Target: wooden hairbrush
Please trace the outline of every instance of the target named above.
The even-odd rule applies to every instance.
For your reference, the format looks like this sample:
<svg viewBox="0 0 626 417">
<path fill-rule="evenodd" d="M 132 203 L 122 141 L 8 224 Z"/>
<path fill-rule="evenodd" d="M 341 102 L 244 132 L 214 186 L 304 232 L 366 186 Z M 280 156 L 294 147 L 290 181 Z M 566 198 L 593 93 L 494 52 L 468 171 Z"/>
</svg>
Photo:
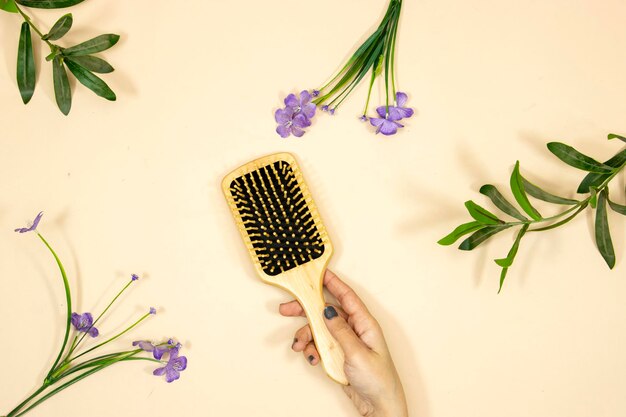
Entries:
<svg viewBox="0 0 626 417">
<path fill-rule="evenodd" d="M 244 241 L 260 278 L 266 283 L 280 287 L 291 293 L 301 304 L 306 314 L 322 364 L 329 377 L 344 385 L 348 384 L 344 371 L 344 353 L 325 325 L 323 314 L 325 303 L 323 296 L 323 274 L 334 249 L 294 157 L 287 153 L 278 153 L 254 160 L 233 171 L 224 178 L 222 188 Z"/>
</svg>

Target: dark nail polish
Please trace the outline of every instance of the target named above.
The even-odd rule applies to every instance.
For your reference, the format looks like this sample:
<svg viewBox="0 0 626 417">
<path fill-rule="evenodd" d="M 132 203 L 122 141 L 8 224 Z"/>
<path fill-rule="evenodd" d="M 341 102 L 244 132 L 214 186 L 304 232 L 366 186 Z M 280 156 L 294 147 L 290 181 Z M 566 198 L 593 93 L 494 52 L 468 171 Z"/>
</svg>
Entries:
<svg viewBox="0 0 626 417">
<path fill-rule="evenodd" d="M 324 310 L 324 315 L 326 318 L 326 319 L 330 320 L 337 316 L 338 314 L 336 310 L 333 306 L 327 306 Z"/>
<path fill-rule="evenodd" d="M 309 355 L 307 359 L 308 359 L 309 363 L 312 364 L 314 360 L 315 359 L 313 355 Z"/>
</svg>

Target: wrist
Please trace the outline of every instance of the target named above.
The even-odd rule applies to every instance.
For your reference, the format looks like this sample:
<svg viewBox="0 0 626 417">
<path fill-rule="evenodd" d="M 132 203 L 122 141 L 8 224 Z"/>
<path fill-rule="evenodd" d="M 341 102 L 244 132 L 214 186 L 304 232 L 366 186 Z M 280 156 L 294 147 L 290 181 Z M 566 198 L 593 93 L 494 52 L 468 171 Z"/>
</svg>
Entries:
<svg viewBox="0 0 626 417">
<path fill-rule="evenodd" d="M 381 397 L 375 405 L 374 409 L 376 410 L 371 417 L 408 417 L 408 409 L 403 388 L 399 380 L 396 380 L 392 389 L 388 394 Z"/>
</svg>

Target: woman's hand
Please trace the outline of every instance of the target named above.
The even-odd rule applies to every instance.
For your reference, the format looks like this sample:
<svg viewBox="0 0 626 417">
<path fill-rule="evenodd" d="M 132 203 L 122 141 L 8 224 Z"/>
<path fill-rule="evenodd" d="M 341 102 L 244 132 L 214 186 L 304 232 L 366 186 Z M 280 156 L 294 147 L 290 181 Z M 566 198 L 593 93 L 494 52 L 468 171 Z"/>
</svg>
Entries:
<svg viewBox="0 0 626 417">
<path fill-rule="evenodd" d="M 369 417 L 408 417 L 406 401 L 402 385 L 387 346 L 380 326 L 353 290 L 333 273 L 327 269 L 324 279 L 324 285 L 336 298 L 341 306 L 327 306 L 323 312 L 326 324 L 333 336 L 341 346 L 345 354 L 345 362 L 344 369 L 350 385 L 342 387 L 361 415 Z M 303 353 L 307 361 L 314 366 L 318 364 L 320 359 L 314 343 L 310 328 L 307 324 L 296 332 L 292 347 L 294 351 Z M 298 301 L 294 300 L 280 305 L 279 312 L 285 316 L 306 316 Z"/>
</svg>

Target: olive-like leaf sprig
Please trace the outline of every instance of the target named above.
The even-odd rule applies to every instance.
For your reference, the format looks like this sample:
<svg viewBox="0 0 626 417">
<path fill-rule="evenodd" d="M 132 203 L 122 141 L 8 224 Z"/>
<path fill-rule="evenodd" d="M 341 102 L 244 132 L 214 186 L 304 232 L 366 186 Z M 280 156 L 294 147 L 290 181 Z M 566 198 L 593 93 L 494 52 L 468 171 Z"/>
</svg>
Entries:
<svg viewBox="0 0 626 417">
<path fill-rule="evenodd" d="M 31 8 L 52 9 L 69 7 L 80 3 L 85 0 L 0 0 L 0 10 L 21 15 L 24 20 L 21 27 L 18 49 L 16 78 L 23 104 L 28 104 L 34 93 L 36 81 L 36 66 L 34 58 L 31 28 L 50 49 L 50 54 L 46 56 L 46 60 L 52 63 L 53 82 L 56 102 L 61 112 L 65 115 L 69 114 L 72 103 L 71 89 L 66 68 L 82 84 L 99 96 L 111 101 L 116 101 L 116 95 L 106 83 L 94 73 L 111 73 L 114 69 L 107 61 L 92 55 L 106 50 L 115 45 L 120 37 L 115 34 L 104 34 L 78 44 L 66 48 L 51 42 L 61 39 L 71 29 L 73 22 L 73 17 L 71 13 L 66 14 L 57 20 L 48 33 L 43 33 L 33 22 L 30 16 L 23 11 L 22 6 Z"/>
<path fill-rule="evenodd" d="M 566 224 L 588 207 L 595 210 L 595 239 L 597 248 L 611 270 L 615 264 L 615 254 L 610 232 L 607 213 L 607 207 L 620 214 L 626 215 L 626 206 L 609 199 L 609 184 L 626 166 L 626 148 L 622 150 L 603 163 L 583 154 L 570 146 L 559 142 L 549 142 L 546 147 L 560 160 L 573 167 L 588 172 L 577 189 L 578 194 L 589 194 L 586 198 L 580 200 L 561 197 L 545 191 L 522 176 L 517 160 L 510 178 L 510 189 L 521 211 L 504 197 L 494 185 L 487 184 L 480 187 L 480 193 L 488 197 L 498 209 L 516 220 L 506 221 L 470 200 L 465 205 L 473 221 L 461 225 L 437 242 L 442 245 L 451 245 L 463 236 L 470 234 L 460 245 L 459 249 L 468 251 L 472 250 L 497 233 L 512 227 L 519 227 L 515 240 L 506 257 L 494 260 L 501 269 L 498 293 L 500 292 L 508 271 L 516 257 L 521 240 L 529 232 L 547 231 Z M 543 217 L 531 203 L 529 196 L 552 204 L 570 206 L 565 210 L 555 216 Z M 626 143 L 626 137 L 609 133 L 608 139 L 618 139 Z"/>
</svg>

